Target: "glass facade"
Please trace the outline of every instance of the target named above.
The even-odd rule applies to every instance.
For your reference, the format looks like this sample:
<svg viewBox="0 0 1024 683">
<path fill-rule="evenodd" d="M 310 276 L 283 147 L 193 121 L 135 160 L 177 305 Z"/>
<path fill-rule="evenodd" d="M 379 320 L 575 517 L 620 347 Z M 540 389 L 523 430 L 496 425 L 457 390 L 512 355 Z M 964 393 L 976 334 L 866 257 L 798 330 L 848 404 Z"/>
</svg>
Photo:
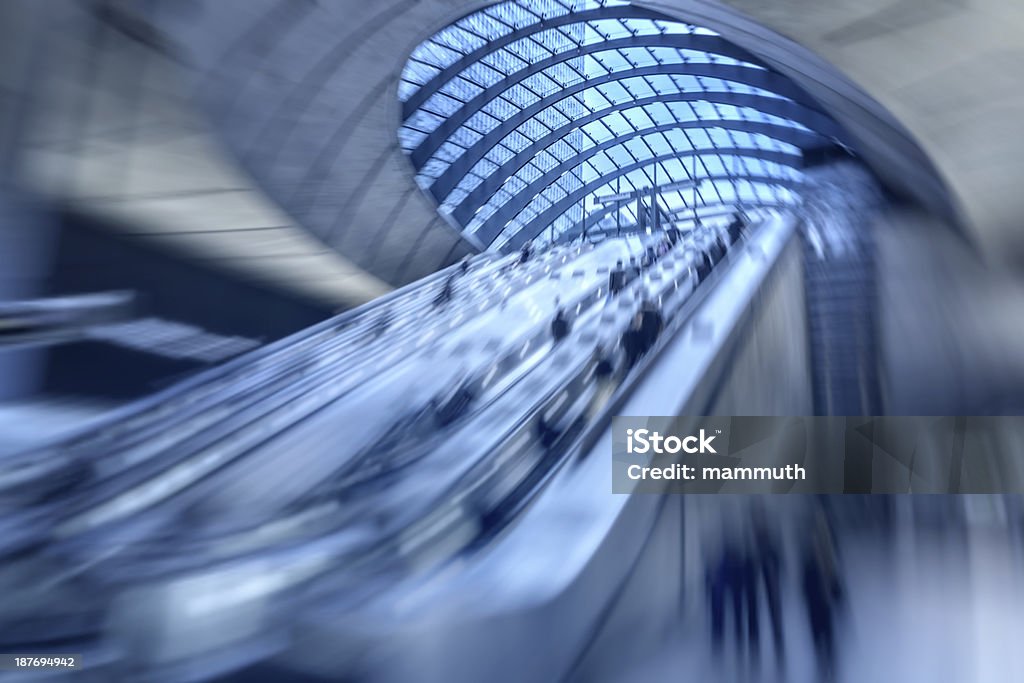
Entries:
<svg viewBox="0 0 1024 683">
<path fill-rule="evenodd" d="M 599 222 L 637 225 L 636 202 L 608 203 L 608 196 L 643 192 L 663 223 L 704 214 L 791 206 L 800 202 L 803 150 L 835 134 L 819 125 L 825 116 L 791 81 L 767 68 L 759 59 L 710 31 L 618 0 L 516 0 L 490 6 L 455 22 L 417 47 L 402 73 L 398 92 L 404 116 L 398 139 L 415 167 L 417 183 L 437 200 L 440 210 L 486 247 L 512 250 L 527 240 L 566 239 Z"/>
</svg>

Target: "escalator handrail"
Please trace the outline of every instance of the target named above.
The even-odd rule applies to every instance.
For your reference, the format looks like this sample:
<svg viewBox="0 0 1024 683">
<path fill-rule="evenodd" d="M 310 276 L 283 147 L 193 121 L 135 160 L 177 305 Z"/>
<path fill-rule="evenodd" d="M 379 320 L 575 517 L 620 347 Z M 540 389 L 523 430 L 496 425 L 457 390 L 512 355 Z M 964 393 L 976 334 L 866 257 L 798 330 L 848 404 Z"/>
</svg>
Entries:
<svg viewBox="0 0 1024 683">
<path fill-rule="evenodd" d="M 3 466 L 8 467 L 11 460 L 21 457 L 30 457 L 61 444 L 78 440 L 90 433 L 108 428 L 117 422 L 136 415 L 206 383 L 214 381 L 230 373 L 243 369 L 247 365 L 283 351 L 294 345 L 363 315 L 370 313 L 400 297 L 419 291 L 454 271 L 459 265 L 455 264 L 404 287 L 393 290 L 382 296 L 265 345 L 242 354 L 224 363 L 202 371 L 154 393 L 113 409 L 77 428 L 45 442 L 33 445 L 28 450 L 15 453 L 6 457 Z"/>
</svg>

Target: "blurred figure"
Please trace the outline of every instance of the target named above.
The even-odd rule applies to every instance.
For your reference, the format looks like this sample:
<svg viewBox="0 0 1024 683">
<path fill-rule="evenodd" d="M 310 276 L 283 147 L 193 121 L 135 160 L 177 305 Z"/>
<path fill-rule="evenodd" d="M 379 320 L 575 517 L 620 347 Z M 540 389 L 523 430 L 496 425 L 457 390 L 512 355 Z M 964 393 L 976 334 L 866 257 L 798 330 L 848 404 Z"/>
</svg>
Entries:
<svg viewBox="0 0 1024 683">
<path fill-rule="evenodd" d="M 625 280 L 627 284 L 632 281 L 639 276 L 641 270 L 635 257 L 630 257 L 629 261 L 629 265 L 626 271 L 626 276 Z"/>
<path fill-rule="evenodd" d="M 645 250 L 644 254 L 641 260 L 641 268 L 644 269 L 648 268 L 654 264 L 657 260 L 657 255 L 653 246 L 648 246 Z"/>
<path fill-rule="evenodd" d="M 455 275 L 453 274 L 447 277 L 438 293 L 435 297 L 433 304 L 434 308 L 442 307 L 452 300 L 454 292 L 454 281 Z"/>
<path fill-rule="evenodd" d="M 641 319 L 640 324 L 640 331 L 642 350 L 642 354 L 647 352 L 653 347 L 664 328 L 664 320 L 659 309 L 653 301 L 649 299 L 645 299 L 641 305 L 640 312 Z"/>
<path fill-rule="evenodd" d="M 824 511 L 819 508 L 815 517 L 809 540 L 803 552 L 802 565 L 802 587 L 809 626 L 814 644 L 820 680 L 825 681 L 835 680 L 835 625 L 837 612 L 842 605 L 844 591 L 838 569 L 838 564 L 833 538 Z"/>
<path fill-rule="evenodd" d="M 537 437 L 543 447 L 547 449 L 554 445 L 558 440 L 562 434 L 562 430 L 557 424 L 548 422 L 542 414 L 538 419 L 536 425 L 536 429 Z"/>
<path fill-rule="evenodd" d="M 614 351 L 606 346 L 599 346 L 595 354 L 597 361 L 594 370 L 595 392 L 586 416 L 588 422 L 593 419 L 596 415 L 607 403 L 615 389 L 614 377 L 615 373 L 615 364 Z"/>
<path fill-rule="evenodd" d="M 384 334 L 391 326 L 393 318 L 393 314 L 391 309 L 385 309 L 378 317 L 373 324 L 372 333 L 374 338 L 378 338 Z"/>
<path fill-rule="evenodd" d="M 626 281 L 626 273 L 621 259 L 616 262 L 616 266 L 609 272 L 609 296 L 613 296 L 617 294 L 624 288 Z"/>
<path fill-rule="evenodd" d="M 567 337 L 570 331 L 570 324 L 563 308 L 559 307 L 556 312 L 551 324 L 551 332 L 554 343 L 557 343 Z"/>
<path fill-rule="evenodd" d="M 744 545 L 740 537 L 734 536 L 726 539 L 720 556 L 708 573 L 708 584 L 712 626 L 711 630 L 713 653 L 717 658 L 723 654 L 726 618 L 731 615 L 732 634 L 738 653 L 745 649 L 756 659 L 759 625 L 758 605 L 754 565 L 748 549 Z"/>
<path fill-rule="evenodd" d="M 703 282 L 710 273 L 714 265 L 709 254 L 705 251 L 701 250 L 696 256 L 696 272 L 698 283 Z"/>
<path fill-rule="evenodd" d="M 521 248 L 519 258 L 516 265 L 522 265 L 526 263 L 531 258 L 532 254 L 532 242 L 525 242 Z"/>
<path fill-rule="evenodd" d="M 448 426 L 467 414 L 471 405 L 476 397 L 476 392 L 469 380 L 467 375 L 453 382 L 451 390 L 432 399 L 431 404 L 438 426 Z"/>
<path fill-rule="evenodd" d="M 751 538 L 745 533 L 742 557 L 741 576 L 742 585 L 740 597 L 745 607 L 746 643 L 746 653 L 749 660 L 756 665 L 760 658 L 760 587 L 756 549 Z M 742 624 L 734 630 L 742 637 Z"/>
<path fill-rule="evenodd" d="M 769 526 L 767 510 L 755 508 L 752 518 L 754 547 L 755 579 L 764 589 L 768 611 L 768 616 L 771 626 L 776 663 L 780 670 L 785 666 L 784 638 L 780 594 L 782 568 L 781 543 L 776 531 Z"/>
<path fill-rule="evenodd" d="M 643 316 L 642 312 L 637 311 L 630 325 L 623 334 L 620 342 L 624 355 L 624 372 L 631 370 L 644 352 L 642 328 Z"/>
<path fill-rule="evenodd" d="M 598 348 L 597 355 L 598 360 L 594 374 L 595 378 L 599 381 L 611 381 L 615 371 L 614 356 L 610 349 L 603 346 Z"/>
<path fill-rule="evenodd" d="M 731 243 L 735 244 L 739 239 L 745 226 L 744 222 L 740 214 L 738 212 L 733 214 L 732 220 L 727 229 L 728 236 Z"/>
<path fill-rule="evenodd" d="M 459 270 L 461 275 L 465 276 L 468 272 L 470 268 L 469 256 L 467 255 L 460 261 Z"/>
<path fill-rule="evenodd" d="M 625 357 L 625 372 L 631 369 L 641 357 L 652 349 L 664 328 L 664 320 L 657 306 L 651 300 L 645 300 L 631 322 L 630 326 L 622 335 L 621 344 Z"/>
<path fill-rule="evenodd" d="M 712 260 L 715 264 L 719 263 L 721 261 L 725 254 L 726 249 L 723 243 L 721 236 L 716 236 L 712 241 L 709 249 Z"/>
</svg>

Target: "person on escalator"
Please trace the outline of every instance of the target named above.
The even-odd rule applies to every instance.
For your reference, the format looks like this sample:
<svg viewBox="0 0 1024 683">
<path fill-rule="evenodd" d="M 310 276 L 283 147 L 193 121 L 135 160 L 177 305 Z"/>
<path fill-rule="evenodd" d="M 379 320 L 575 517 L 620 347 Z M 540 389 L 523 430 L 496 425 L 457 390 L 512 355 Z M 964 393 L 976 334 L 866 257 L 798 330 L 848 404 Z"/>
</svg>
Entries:
<svg viewBox="0 0 1024 683">
<path fill-rule="evenodd" d="M 375 321 L 373 327 L 373 335 L 375 339 L 381 336 L 390 328 L 393 319 L 393 315 L 390 309 L 385 309 Z"/>
<path fill-rule="evenodd" d="M 733 215 L 732 220 L 727 229 L 730 242 L 734 244 L 738 241 L 742 233 L 744 227 L 744 223 L 741 216 L 738 212 Z"/>
<path fill-rule="evenodd" d="M 596 350 L 595 355 L 596 362 L 593 373 L 595 385 L 594 395 L 586 412 L 586 423 L 592 421 L 609 400 L 614 392 L 615 386 L 615 358 L 614 351 L 603 345 Z"/>
<path fill-rule="evenodd" d="M 615 361 L 614 354 L 607 347 L 603 346 L 597 350 L 597 362 L 595 366 L 594 375 L 595 379 L 599 382 L 611 381 L 615 371 Z"/>
<path fill-rule="evenodd" d="M 609 272 L 609 295 L 612 296 L 624 289 L 626 273 L 621 259 L 617 261 L 617 262 L 615 267 Z"/>
<path fill-rule="evenodd" d="M 532 255 L 532 246 L 530 242 L 525 242 L 520 251 L 519 261 L 518 259 L 517 265 L 523 265 L 529 260 Z"/>
<path fill-rule="evenodd" d="M 640 332 L 642 348 L 642 353 L 646 353 L 653 347 L 664 328 L 664 320 L 662 315 L 652 300 L 645 299 L 641 305 L 640 314 Z"/>
<path fill-rule="evenodd" d="M 553 340 L 556 344 L 568 336 L 571 327 L 563 308 L 559 307 L 556 312 L 551 324 L 551 332 Z"/>
<path fill-rule="evenodd" d="M 626 283 L 631 282 L 640 275 L 640 268 L 635 257 L 630 257 L 630 263 L 626 271 Z"/>
<path fill-rule="evenodd" d="M 716 243 L 718 246 L 723 257 L 727 252 L 729 248 L 729 243 L 722 234 L 717 237 Z"/>
<path fill-rule="evenodd" d="M 717 237 L 711 241 L 709 249 L 711 254 L 712 261 L 717 264 L 719 263 L 724 256 L 725 250 L 724 246 L 720 237 Z"/>
<path fill-rule="evenodd" d="M 476 390 L 473 384 L 466 377 L 455 382 L 451 390 L 446 393 L 436 397 L 431 402 L 436 422 L 440 426 L 449 426 L 466 415 L 476 397 Z"/>
<path fill-rule="evenodd" d="M 442 307 L 452 300 L 454 293 L 454 274 L 448 276 L 445 280 L 441 288 L 435 297 L 433 302 L 434 308 Z"/>
<path fill-rule="evenodd" d="M 700 251 L 696 256 L 696 271 L 698 282 L 703 282 L 711 272 L 714 265 L 709 254 L 705 251 Z"/>
<path fill-rule="evenodd" d="M 563 433 L 563 429 L 560 425 L 553 421 L 549 422 L 545 415 L 540 415 L 535 424 L 536 436 L 538 440 L 545 449 L 550 448 L 560 439 Z"/>
<path fill-rule="evenodd" d="M 633 368 L 645 351 L 643 342 L 642 325 L 643 316 L 642 312 L 637 312 L 632 321 L 630 327 L 622 334 L 621 343 L 624 355 L 624 371 L 627 372 Z"/>
</svg>

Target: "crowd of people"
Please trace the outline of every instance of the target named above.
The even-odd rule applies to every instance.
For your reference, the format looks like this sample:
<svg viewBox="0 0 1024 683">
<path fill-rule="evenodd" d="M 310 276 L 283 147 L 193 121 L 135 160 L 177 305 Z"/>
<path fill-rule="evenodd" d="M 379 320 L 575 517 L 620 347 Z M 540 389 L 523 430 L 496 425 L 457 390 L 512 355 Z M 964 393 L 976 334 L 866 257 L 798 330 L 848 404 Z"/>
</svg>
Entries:
<svg viewBox="0 0 1024 683">
<path fill-rule="evenodd" d="M 720 662 L 726 657 L 754 670 L 761 666 L 761 636 L 770 631 L 775 664 L 780 672 L 786 669 L 786 633 L 783 611 L 783 594 L 787 587 L 786 577 L 795 577 L 790 589 L 799 592 L 807 627 L 813 643 L 818 681 L 833 681 L 836 670 L 836 632 L 845 602 L 844 582 L 839 570 L 838 551 L 829 520 L 823 509 L 817 506 L 811 515 L 799 546 L 794 553 L 787 552 L 778 529 L 773 528 L 763 510 L 751 510 L 740 531 L 727 534 L 718 552 L 708 565 L 706 578 L 711 630 L 712 652 Z M 727 636 L 731 636 L 733 652 L 724 653 Z"/>
<path fill-rule="evenodd" d="M 662 314 L 655 302 L 645 298 L 626 330 L 622 334 L 619 341 L 625 372 L 635 366 L 639 359 L 653 348 L 665 326 Z M 621 258 L 608 273 L 608 299 L 615 298 L 645 270 L 654 265 L 682 239 L 682 234 L 676 227 L 665 231 L 661 239 L 647 245 L 640 259 L 631 256 L 627 265 Z M 710 272 L 713 266 L 723 257 L 729 243 L 738 240 L 745 225 L 742 217 L 737 213 L 726 230 L 729 242 L 719 236 L 705 249 L 696 253 L 696 268 L 698 281 L 702 281 Z M 433 299 L 434 309 L 443 308 L 454 299 L 456 281 L 470 271 L 470 261 L 466 257 L 455 270 L 446 276 Z M 551 338 L 556 344 L 567 338 L 572 330 L 572 318 L 556 299 L 556 310 L 550 324 Z M 509 268 L 521 267 L 534 257 L 534 246 L 528 241 L 522 245 L 517 259 Z M 376 328 L 378 333 L 386 332 L 391 320 L 381 320 Z"/>
<path fill-rule="evenodd" d="M 619 339 L 623 372 L 627 372 L 634 367 L 639 360 L 653 348 L 665 327 L 665 321 L 659 306 L 652 299 L 644 299 L 629 325 Z M 682 234 L 677 228 L 669 228 L 660 239 L 647 245 L 641 258 L 629 257 L 628 265 L 620 258 L 608 274 L 607 296 L 609 300 L 615 299 L 645 270 L 654 265 L 682 239 Z M 703 281 L 715 266 L 724 256 L 729 244 L 736 242 L 740 238 L 745 227 L 745 221 L 737 212 L 726 229 L 728 241 L 720 234 L 703 250 L 698 250 L 693 254 L 698 281 Z M 552 340 L 557 343 L 566 338 L 571 330 L 571 320 L 562 307 L 556 301 L 556 312 L 551 324 Z M 614 355 L 605 350 L 600 355 L 605 367 L 614 367 Z M 524 262 L 530 258 L 529 244 L 525 244 L 519 262 Z"/>
<path fill-rule="evenodd" d="M 600 385 L 598 393 L 607 399 L 616 377 L 620 378 L 634 368 L 640 360 L 654 348 L 663 332 L 666 324 L 659 302 L 645 297 L 627 327 L 620 335 L 616 349 L 609 345 L 598 349 L 595 375 Z M 673 227 L 664 233 L 660 239 L 649 243 L 640 258 L 630 257 L 627 264 L 620 258 L 608 274 L 608 299 L 615 299 L 646 270 L 652 267 L 682 239 L 682 233 Z M 454 298 L 456 282 L 470 271 L 470 263 L 467 257 L 443 280 L 433 300 L 433 308 L 438 309 L 446 307 Z M 573 325 L 573 317 L 556 297 L 554 314 L 550 323 L 551 343 L 558 345 L 570 336 Z M 720 237 L 707 249 L 703 250 L 697 260 L 698 275 L 709 270 L 724 254 L 727 245 Z M 515 261 L 505 268 L 511 270 L 530 262 L 534 255 L 534 246 L 529 241 L 523 244 Z M 738 237 L 744 225 L 738 215 L 728 230 L 731 241 Z M 375 327 L 376 334 L 382 334 L 390 325 L 390 319 L 382 318 Z M 460 408 L 469 402 L 464 396 L 454 403 Z M 541 430 L 555 434 L 555 429 Z M 505 307 L 506 298 L 502 303 L 502 311 Z"/>
</svg>

